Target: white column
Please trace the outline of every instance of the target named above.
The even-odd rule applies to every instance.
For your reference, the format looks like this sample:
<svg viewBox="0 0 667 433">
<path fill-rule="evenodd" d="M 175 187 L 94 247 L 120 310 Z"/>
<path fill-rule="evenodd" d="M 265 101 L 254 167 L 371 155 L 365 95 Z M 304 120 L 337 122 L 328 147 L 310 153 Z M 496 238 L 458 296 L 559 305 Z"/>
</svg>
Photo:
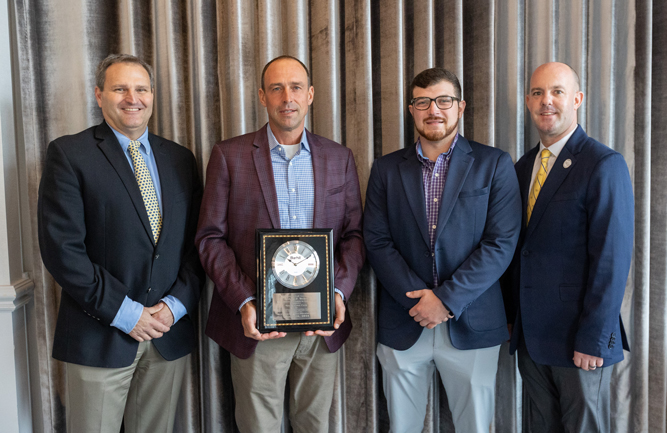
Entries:
<svg viewBox="0 0 667 433">
<path fill-rule="evenodd" d="M 5 65 L 0 71 L 0 431 L 10 433 L 27 433 L 33 431 L 30 388 L 28 346 L 28 315 L 26 306 L 32 301 L 34 285 L 28 274 L 24 273 L 23 262 L 20 193 L 26 194 L 26 188 L 19 188 L 19 173 L 18 150 L 24 147 L 17 141 L 15 130 L 15 103 L 12 73 L 18 69 L 12 58 L 12 41 L 16 41 L 16 35 L 11 34 L 9 6 L 8 0 L 0 0 L 0 64 Z"/>
</svg>

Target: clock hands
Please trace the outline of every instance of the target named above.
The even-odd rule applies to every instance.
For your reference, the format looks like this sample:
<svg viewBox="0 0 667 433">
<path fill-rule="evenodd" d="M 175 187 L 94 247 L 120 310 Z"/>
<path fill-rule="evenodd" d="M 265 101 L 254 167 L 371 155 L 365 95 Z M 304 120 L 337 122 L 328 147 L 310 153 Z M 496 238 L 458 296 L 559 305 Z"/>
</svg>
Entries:
<svg viewBox="0 0 667 433">
<path fill-rule="evenodd" d="M 297 262 L 292 261 L 288 256 L 286 259 L 287 261 L 291 263 L 295 266 L 297 266 L 301 263 L 307 260 L 311 257 L 312 257 L 312 254 L 308 256 Z"/>
<path fill-rule="evenodd" d="M 306 260 L 308 260 L 311 256 L 312 258 L 312 254 L 310 255 L 309 256 L 304 258 L 298 262 L 292 262 L 295 266 L 301 263 Z"/>
</svg>

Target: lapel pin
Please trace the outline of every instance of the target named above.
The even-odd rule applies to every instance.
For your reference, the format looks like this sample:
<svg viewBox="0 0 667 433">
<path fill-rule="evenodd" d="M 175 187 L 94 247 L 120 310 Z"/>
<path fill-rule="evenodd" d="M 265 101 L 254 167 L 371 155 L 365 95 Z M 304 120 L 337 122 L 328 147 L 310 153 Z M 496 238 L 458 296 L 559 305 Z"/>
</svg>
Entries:
<svg viewBox="0 0 667 433">
<path fill-rule="evenodd" d="M 572 163 L 571 159 L 566 159 L 563 163 L 563 167 L 567 169 L 568 168 L 572 165 Z"/>
</svg>

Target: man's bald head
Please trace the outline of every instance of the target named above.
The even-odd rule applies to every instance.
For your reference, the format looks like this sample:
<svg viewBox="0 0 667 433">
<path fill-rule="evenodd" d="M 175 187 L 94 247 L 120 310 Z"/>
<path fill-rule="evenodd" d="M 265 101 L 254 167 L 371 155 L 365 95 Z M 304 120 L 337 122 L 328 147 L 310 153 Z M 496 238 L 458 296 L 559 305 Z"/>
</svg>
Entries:
<svg viewBox="0 0 667 433">
<path fill-rule="evenodd" d="M 573 88 L 575 92 L 580 91 L 580 79 L 578 74 L 572 67 L 565 63 L 559 62 L 549 62 L 541 65 L 536 68 L 531 76 L 531 89 L 532 87 L 533 77 L 537 74 L 547 73 L 556 74 L 564 78 L 569 73 L 571 81 L 574 86 Z"/>
<path fill-rule="evenodd" d="M 567 64 L 558 62 L 548 62 L 536 68 L 531 77 L 529 93 L 526 97 L 526 104 L 532 119 L 540 135 L 542 143 L 547 147 L 564 137 L 577 126 L 577 111 L 583 101 L 583 94 L 580 90 L 579 78 L 577 72 Z"/>
</svg>

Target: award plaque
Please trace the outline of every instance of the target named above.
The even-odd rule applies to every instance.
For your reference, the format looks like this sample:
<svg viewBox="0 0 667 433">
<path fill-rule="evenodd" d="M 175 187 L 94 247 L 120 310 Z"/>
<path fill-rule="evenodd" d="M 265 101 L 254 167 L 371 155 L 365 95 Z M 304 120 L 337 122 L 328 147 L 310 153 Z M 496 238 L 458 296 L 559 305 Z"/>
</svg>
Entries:
<svg viewBox="0 0 667 433">
<path fill-rule="evenodd" d="M 285 332 L 298 332 L 312 330 L 333 330 L 335 314 L 333 266 L 333 231 L 329 229 L 302 229 L 298 230 L 278 229 L 256 229 L 257 273 L 257 329 L 263 333 L 274 331 Z"/>
</svg>

